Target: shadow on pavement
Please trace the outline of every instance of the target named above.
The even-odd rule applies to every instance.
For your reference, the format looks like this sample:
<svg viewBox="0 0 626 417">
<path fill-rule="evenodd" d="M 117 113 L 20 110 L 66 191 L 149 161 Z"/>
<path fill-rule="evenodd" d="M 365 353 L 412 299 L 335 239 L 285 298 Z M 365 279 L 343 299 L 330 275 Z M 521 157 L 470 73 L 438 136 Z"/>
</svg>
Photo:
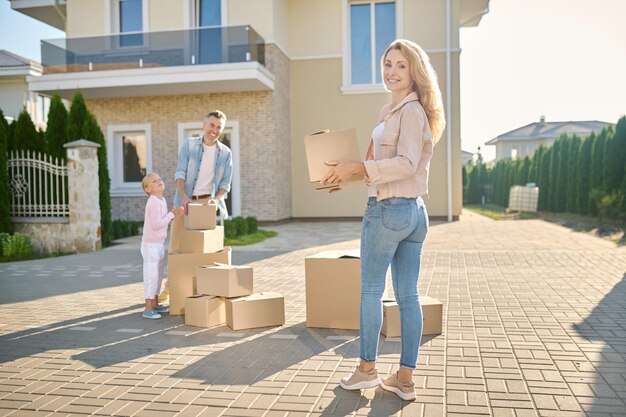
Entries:
<svg viewBox="0 0 626 417">
<path fill-rule="evenodd" d="M 602 300 L 595 307 L 587 318 L 575 326 L 578 333 L 584 338 L 602 344 L 602 349 L 593 350 L 597 353 L 597 358 L 591 362 L 592 368 L 586 369 L 577 369 L 582 373 L 588 374 L 592 372 L 594 376 L 592 381 L 583 376 L 580 384 L 587 383 L 590 390 L 585 396 L 593 396 L 593 402 L 591 408 L 585 411 L 591 415 L 609 415 L 626 415 L 626 398 L 624 397 L 626 384 L 626 272 L 622 278 Z M 577 367 L 584 366 L 588 368 L 587 364 L 576 363 Z M 594 352 L 586 352 L 588 356 Z"/>
</svg>

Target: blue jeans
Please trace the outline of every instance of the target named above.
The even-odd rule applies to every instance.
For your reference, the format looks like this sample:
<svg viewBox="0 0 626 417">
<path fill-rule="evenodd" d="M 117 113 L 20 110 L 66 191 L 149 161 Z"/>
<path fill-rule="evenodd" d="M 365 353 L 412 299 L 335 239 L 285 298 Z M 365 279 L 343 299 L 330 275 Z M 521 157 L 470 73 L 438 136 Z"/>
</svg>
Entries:
<svg viewBox="0 0 626 417">
<path fill-rule="evenodd" d="M 361 260 L 360 352 L 361 361 L 375 362 L 377 358 L 379 337 L 382 324 L 382 298 L 385 288 L 387 269 L 391 265 L 393 287 L 400 312 L 401 324 L 401 343 L 402 347 L 400 367 L 415 369 L 422 333 L 422 311 L 418 295 L 418 285 L 422 247 L 428 231 L 428 215 L 422 199 L 392 198 L 377 202 L 375 197 L 370 197 L 363 217 L 360 254 Z"/>
</svg>

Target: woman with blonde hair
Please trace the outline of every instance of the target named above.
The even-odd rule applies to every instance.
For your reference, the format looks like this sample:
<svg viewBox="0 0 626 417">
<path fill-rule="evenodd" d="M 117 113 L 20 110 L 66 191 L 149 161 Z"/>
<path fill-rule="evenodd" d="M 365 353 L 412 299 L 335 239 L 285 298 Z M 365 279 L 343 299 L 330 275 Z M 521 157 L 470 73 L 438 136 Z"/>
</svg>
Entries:
<svg viewBox="0 0 626 417">
<path fill-rule="evenodd" d="M 415 394 L 412 373 L 416 366 L 422 331 L 422 312 L 418 294 L 418 284 L 422 247 L 428 231 L 428 218 L 426 208 L 421 196 L 428 193 L 428 173 L 434 145 L 441 136 L 445 126 L 443 107 L 436 74 L 426 53 L 415 42 L 399 39 L 391 43 L 381 58 L 382 78 L 386 89 L 391 92 L 391 102 L 382 108 L 364 161 L 328 161 L 330 168 L 322 183 L 342 182 L 357 173 L 363 174 L 369 189 L 369 196 L 362 223 L 361 248 L 360 362 L 353 374 L 341 380 L 340 384 L 344 389 L 357 390 L 381 385 L 384 389 L 395 393 L 404 400 L 415 400 Z M 382 298 L 385 287 L 386 271 L 391 266 L 393 289 L 400 309 L 402 350 L 398 371 L 381 382 L 376 367 L 379 337 L 382 323 Z"/>
</svg>

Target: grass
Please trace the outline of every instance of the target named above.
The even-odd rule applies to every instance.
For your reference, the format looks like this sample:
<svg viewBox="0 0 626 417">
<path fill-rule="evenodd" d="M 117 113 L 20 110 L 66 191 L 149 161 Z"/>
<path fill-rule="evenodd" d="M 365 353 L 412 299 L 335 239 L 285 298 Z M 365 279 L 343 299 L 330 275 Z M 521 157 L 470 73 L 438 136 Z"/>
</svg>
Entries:
<svg viewBox="0 0 626 417">
<path fill-rule="evenodd" d="M 256 233 L 244 235 L 233 239 L 225 238 L 224 246 L 242 246 L 249 245 L 261 242 L 269 238 L 274 237 L 278 235 L 278 233 L 274 231 L 264 230 L 259 229 Z"/>
<path fill-rule="evenodd" d="M 0 263 L 24 261 L 40 259 L 56 257 L 64 256 L 74 254 L 69 252 L 64 253 L 56 252 L 58 253 L 42 254 L 38 254 L 32 253 L 28 255 L 16 256 L 10 257 L 0 256 Z"/>
<path fill-rule="evenodd" d="M 538 219 L 558 224 L 576 231 L 593 235 L 594 236 L 606 239 L 621 245 L 626 245 L 626 223 L 613 220 L 607 220 L 596 217 L 570 213 L 550 213 L 546 212 L 530 213 L 521 212 L 507 213 L 504 208 L 493 204 L 488 204 L 483 207 L 479 205 L 464 205 L 464 208 L 481 215 L 497 220 Z"/>
</svg>

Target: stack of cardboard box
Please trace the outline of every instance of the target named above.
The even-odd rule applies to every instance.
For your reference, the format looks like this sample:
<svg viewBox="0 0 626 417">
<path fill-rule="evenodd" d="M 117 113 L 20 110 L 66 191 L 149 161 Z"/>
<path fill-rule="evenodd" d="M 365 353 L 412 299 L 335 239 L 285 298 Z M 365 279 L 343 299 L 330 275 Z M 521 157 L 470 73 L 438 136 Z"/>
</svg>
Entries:
<svg viewBox="0 0 626 417">
<path fill-rule="evenodd" d="M 231 247 L 224 247 L 224 227 L 216 224 L 216 204 L 212 202 L 206 204 L 188 204 L 188 213 L 185 220 L 185 228 L 180 237 L 180 247 L 178 252 L 168 254 L 168 276 L 170 311 L 170 315 L 181 315 L 185 313 L 185 299 L 196 294 L 196 276 L 198 266 L 210 264 L 217 262 L 230 265 L 231 261 Z"/>
<path fill-rule="evenodd" d="M 186 229 L 181 237 L 180 254 L 170 254 L 170 280 L 175 277 L 174 284 L 170 283 L 170 310 L 174 314 L 185 314 L 185 324 L 200 327 L 211 327 L 227 324 L 231 329 L 236 330 L 281 325 L 285 323 L 284 306 L 284 299 L 282 295 L 274 292 L 253 293 L 253 269 L 249 267 L 235 266 L 231 265 L 231 249 L 223 247 L 224 235 L 223 226 L 216 225 L 216 208 L 214 204 L 196 205 L 189 204 Z M 172 271 L 172 259 L 175 263 Z"/>
</svg>

